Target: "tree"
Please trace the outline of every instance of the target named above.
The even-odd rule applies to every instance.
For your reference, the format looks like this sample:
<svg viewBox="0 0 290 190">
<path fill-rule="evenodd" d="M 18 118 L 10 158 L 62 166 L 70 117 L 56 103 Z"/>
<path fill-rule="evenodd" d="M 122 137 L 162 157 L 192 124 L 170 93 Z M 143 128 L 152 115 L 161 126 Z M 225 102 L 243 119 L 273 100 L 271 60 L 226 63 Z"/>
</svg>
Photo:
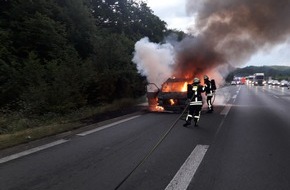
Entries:
<svg viewBox="0 0 290 190">
<path fill-rule="evenodd" d="M 106 29 L 110 32 L 112 32 L 126 35 L 127 36 L 134 41 L 138 40 L 143 37 L 148 36 L 153 42 L 159 42 L 163 39 L 166 28 L 166 23 L 160 20 L 160 18 L 153 14 L 153 11 L 148 7 L 146 3 L 142 2 L 138 2 L 131 0 L 109 0 L 111 1 L 94 0 L 92 2 L 93 14 L 96 20 L 96 25 Z"/>
<path fill-rule="evenodd" d="M 58 19 L 65 24 L 68 32 L 68 38 L 72 43 L 74 47 L 78 52 L 82 59 L 86 59 L 91 57 L 95 52 L 98 41 L 99 32 L 95 24 L 95 21 L 92 15 L 91 9 L 89 4 L 82 0 L 56 0 L 56 3 L 62 8 L 62 12 L 60 14 Z"/>
<path fill-rule="evenodd" d="M 0 41 L 0 106 L 30 114 L 44 114 L 50 112 L 63 113 L 89 105 L 99 105 L 106 102 L 111 102 L 117 99 L 130 97 L 135 98 L 144 94 L 144 78 L 138 74 L 136 67 L 131 61 L 135 42 L 146 35 L 154 41 L 162 40 L 166 27 L 166 23 L 160 20 L 145 3 L 132 0 L 42 0 L 35 1 L 19 0 L 10 1 L 1 0 L 0 5 Z"/>
</svg>

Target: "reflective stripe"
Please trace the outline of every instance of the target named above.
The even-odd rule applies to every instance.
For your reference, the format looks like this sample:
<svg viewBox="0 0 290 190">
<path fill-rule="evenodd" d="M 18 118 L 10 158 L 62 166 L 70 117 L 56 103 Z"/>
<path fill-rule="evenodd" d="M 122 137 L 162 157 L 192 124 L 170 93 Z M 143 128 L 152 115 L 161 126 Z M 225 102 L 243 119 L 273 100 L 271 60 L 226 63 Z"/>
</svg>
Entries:
<svg viewBox="0 0 290 190">
<path fill-rule="evenodd" d="M 201 117 L 199 116 L 195 116 L 193 117 L 199 119 Z"/>
<path fill-rule="evenodd" d="M 202 102 L 200 101 L 196 102 L 190 102 L 190 105 L 202 105 Z"/>
<path fill-rule="evenodd" d="M 201 120 L 200 119 L 201 111 L 199 111 L 198 116 L 195 117 L 197 117 L 197 121 Z"/>
<path fill-rule="evenodd" d="M 186 121 L 190 120 L 188 119 L 193 117 L 191 116 L 193 115 L 188 114 L 186 117 Z"/>
<path fill-rule="evenodd" d="M 210 100 L 207 101 L 209 107 L 213 106 L 212 105 Z"/>
</svg>

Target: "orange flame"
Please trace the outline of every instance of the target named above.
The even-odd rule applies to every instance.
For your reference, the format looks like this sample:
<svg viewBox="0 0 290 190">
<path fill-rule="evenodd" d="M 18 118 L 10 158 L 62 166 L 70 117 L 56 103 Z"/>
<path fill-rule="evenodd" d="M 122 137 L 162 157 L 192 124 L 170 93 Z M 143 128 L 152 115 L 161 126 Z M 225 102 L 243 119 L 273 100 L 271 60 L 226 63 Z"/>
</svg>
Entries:
<svg viewBox="0 0 290 190">
<path fill-rule="evenodd" d="M 181 90 L 181 92 L 186 92 L 187 90 L 187 88 L 188 82 L 185 82 Z"/>
<path fill-rule="evenodd" d="M 168 100 L 170 101 L 170 105 L 174 105 L 175 103 L 173 99 Z"/>
<path fill-rule="evenodd" d="M 161 106 L 156 106 L 154 110 L 155 111 L 164 111 L 164 108 Z"/>
<path fill-rule="evenodd" d="M 162 87 L 162 92 L 186 92 L 187 90 L 187 86 L 188 82 L 176 82 L 174 83 L 168 84 L 164 84 Z"/>
</svg>

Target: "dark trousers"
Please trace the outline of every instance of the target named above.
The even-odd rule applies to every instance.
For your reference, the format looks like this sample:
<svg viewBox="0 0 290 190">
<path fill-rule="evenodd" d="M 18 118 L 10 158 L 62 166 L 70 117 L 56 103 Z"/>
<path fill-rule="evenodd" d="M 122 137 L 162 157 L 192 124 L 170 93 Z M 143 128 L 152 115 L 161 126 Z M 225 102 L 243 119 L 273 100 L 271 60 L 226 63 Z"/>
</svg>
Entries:
<svg viewBox="0 0 290 190">
<path fill-rule="evenodd" d="M 210 111 L 213 111 L 212 98 L 214 96 L 207 96 L 207 100 L 208 108 Z"/>
<path fill-rule="evenodd" d="M 202 109 L 202 105 L 190 105 L 188 111 L 187 117 L 186 118 L 186 122 L 191 123 L 192 118 L 194 118 L 195 123 L 197 123 L 199 121 L 200 117 L 201 109 Z"/>
</svg>

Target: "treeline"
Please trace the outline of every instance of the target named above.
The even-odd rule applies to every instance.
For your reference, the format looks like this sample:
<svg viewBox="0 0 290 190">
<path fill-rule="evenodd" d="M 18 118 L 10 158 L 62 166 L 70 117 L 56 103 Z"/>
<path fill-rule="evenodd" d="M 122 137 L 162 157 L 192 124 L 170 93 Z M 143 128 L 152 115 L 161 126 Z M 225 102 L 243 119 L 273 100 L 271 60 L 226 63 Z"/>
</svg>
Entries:
<svg viewBox="0 0 290 190">
<path fill-rule="evenodd" d="M 0 0 L 0 107 L 2 111 L 21 111 L 26 114 L 65 113 L 89 105 L 97 106 L 105 103 L 109 103 L 117 99 L 139 97 L 144 94 L 144 78 L 138 74 L 136 67 L 131 61 L 135 42 L 146 36 L 152 41 L 160 42 L 168 32 L 165 22 L 155 15 L 145 2 L 137 2 L 133 0 L 12 0 Z"/>
<path fill-rule="evenodd" d="M 266 78 L 272 77 L 272 79 L 281 80 L 290 80 L 290 67 L 288 66 L 247 66 L 249 67 L 239 68 L 236 69 L 227 76 L 226 81 L 231 81 L 235 75 L 239 77 L 252 75 L 255 73 L 264 73 Z"/>
</svg>

